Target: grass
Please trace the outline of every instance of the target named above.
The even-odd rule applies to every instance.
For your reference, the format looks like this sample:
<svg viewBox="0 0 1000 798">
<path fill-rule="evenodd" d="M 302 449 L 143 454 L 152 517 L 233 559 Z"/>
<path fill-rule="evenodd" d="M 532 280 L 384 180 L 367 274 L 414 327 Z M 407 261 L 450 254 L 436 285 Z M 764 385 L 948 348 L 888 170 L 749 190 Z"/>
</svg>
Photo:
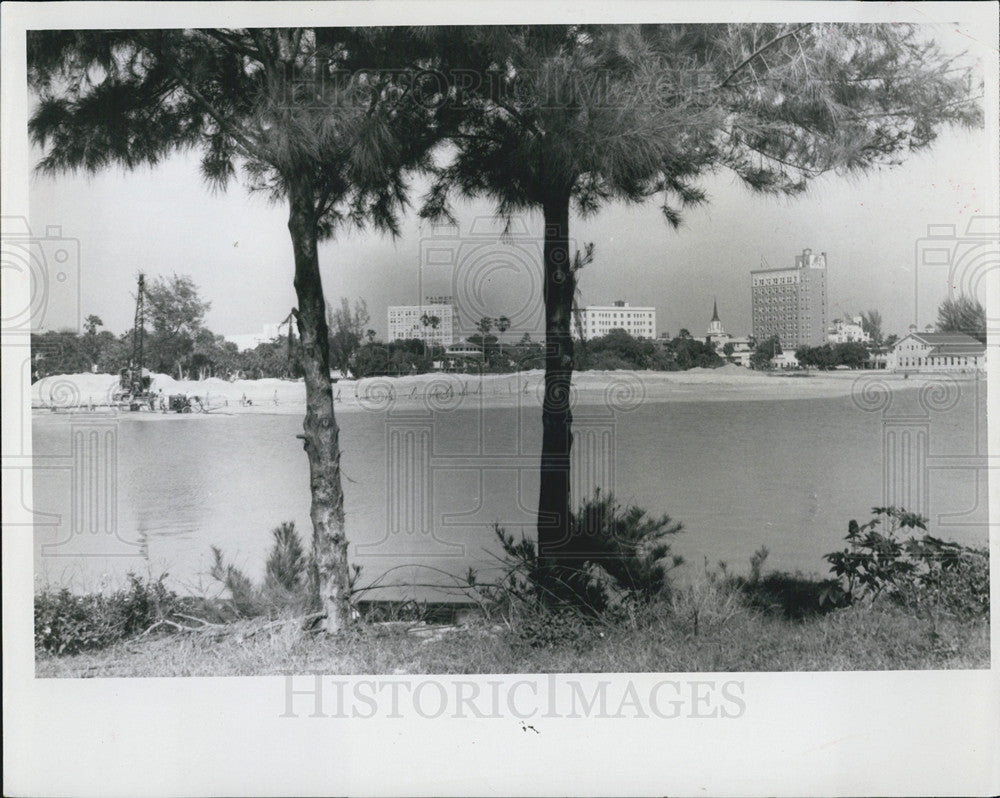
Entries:
<svg viewBox="0 0 1000 798">
<path fill-rule="evenodd" d="M 467 593 L 480 611 L 449 617 L 449 608 L 404 602 L 357 602 L 360 617 L 340 636 L 318 633 L 307 558 L 292 524 L 278 526 L 262 583 L 255 582 L 215 553 L 212 573 L 229 598 L 177 597 L 158 580 L 130 576 L 128 586 L 109 594 L 72 595 L 68 590 L 43 591 L 35 597 L 36 676 L 42 677 L 240 676 L 318 672 L 335 674 L 713 672 L 957 669 L 989 668 L 989 552 L 926 537 L 900 542 L 893 536 L 900 525 L 924 528 L 922 518 L 894 508 L 875 508 L 875 518 L 863 526 L 851 521 L 845 550 L 827 556 L 839 578 L 830 579 L 762 570 L 768 551 L 762 547 L 751 559 L 749 577 L 730 574 L 722 564 L 681 585 L 668 580 L 669 547 L 662 541 L 681 527 L 616 503 L 612 497 L 596 495 L 576 517 L 597 553 L 567 581 L 551 581 L 569 572 L 543 569 L 531 540 L 517 541 L 497 527 L 507 569 L 500 582 L 480 585 L 470 571 Z"/>
<path fill-rule="evenodd" d="M 120 641 L 104 649 L 59 656 L 41 651 L 36 654 L 37 677 L 241 676 L 314 672 L 337 674 L 819 671 L 989 668 L 990 658 L 988 617 L 956 617 L 944 612 L 918 614 L 889 602 L 863 603 L 800 619 L 760 608 L 718 581 L 703 580 L 674 592 L 670 599 L 639 608 L 616 623 L 567 621 L 563 630 L 544 641 L 524 630 L 478 617 L 465 626 L 438 627 L 409 623 L 359 623 L 342 636 L 332 637 L 304 630 L 296 620 L 243 619 L 193 632 L 155 632 L 143 637 Z"/>
</svg>

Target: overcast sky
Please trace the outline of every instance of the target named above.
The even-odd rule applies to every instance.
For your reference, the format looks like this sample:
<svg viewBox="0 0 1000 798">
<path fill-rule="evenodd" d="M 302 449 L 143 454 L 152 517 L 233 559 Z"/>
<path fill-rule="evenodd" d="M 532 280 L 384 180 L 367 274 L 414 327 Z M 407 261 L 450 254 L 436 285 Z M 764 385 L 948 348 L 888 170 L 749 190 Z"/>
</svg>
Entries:
<svg viewBox="0 0 1000 798">
<path fill-rule="evenodd" d="M 583 304 L 605 304 L 617 299 L 657 308 L 657 329 L 675 334 L 683 326 L 703 336 L 716 296 L 723 325 L 732 334 L 750 333 L 750 269 L 791 266 L 803 248 L 827 252 L 830 318 L 876 307 L 883 314 L 887 334 L 934 321 L 935 298 L 947 295 L 947 280 L 937 276 L 914 319 L 915 252 L 929 225 L 954 225 L 960 235 L 973 215 L 996 216 L 995 164 L 991 164 L 987 131 L 948 131 L 928 150 L 895 167 L 850 180 L 831 175 L 813 183 L 806 195 L 791 200 L 752 195 L 728 172 L 705 180 L 710 203 L 686 213 L 684 227 L 674 232 L 662 218 L 656 200 L 640 207 L 608 206 L 593 218 L 572 220 L 572 239 L 595 244 L 595 262 L 584 270 L 580 283 Z M 126 174 L 117 168 L 95 176 L 32 177 L 31 226 L 36 235 L 53 225 L 80 242 L 81 315 L 96 314 L 117 334 L 132 326 L 134 279 L 140 270 L 152 277 L 174 273 L 191 275 L 212 307 L 205 323 L 221 334 L 249 333 L 284 318 L 295 302 L 292 255 L 284 208 L 233 185 L 227 194 L 212 194 L 200 179 L 196 154 L 177 155 L 156 168 Z M 492 226 L 469 232 L 475 218 L 491 216 L 490 203 L 459 204 L 460 237 L 442 245 L 456 251 L 457 272 L 438 266 L 428 278 L 427 249 L 436 247 L 433 230 L 411 212 L 403 220 L 401 236 L 395 240 L 372 233 L 347 232 L 320 248 L 326 298 L 365 298 L 372 317 L 371 326 L 384 337 L 388 304 L 417 304 L 422 294 L 459 293 L 461 313 L 518 316 L 520 328 L 533 328 L 535 317 L 521 309 L 541 306 L 536 283 L 526 272 L 543 227 L 539 214 L 524 218 L 524 242 L 503 244 Z M 72 323 L 72 317 L 48 314 L 44 327 L 55 328 Z"/>
</svg>

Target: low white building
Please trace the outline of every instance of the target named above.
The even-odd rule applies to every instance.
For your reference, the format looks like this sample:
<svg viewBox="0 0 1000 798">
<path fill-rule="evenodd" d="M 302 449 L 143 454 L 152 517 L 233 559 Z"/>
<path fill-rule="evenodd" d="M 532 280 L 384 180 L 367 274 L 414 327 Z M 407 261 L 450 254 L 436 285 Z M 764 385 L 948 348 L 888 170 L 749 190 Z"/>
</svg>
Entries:
<svg viewBox="0 0 1000 798">
<path fill-rule="evenodd" d="M 887 368 L 894 371 L 957 372 L 971 372 L 984 371 L 986 367 L 986 345 L 965 333 L 949 332 L 942 333 L 932 332 L 919 332 L 912 329 L 905 337 L 898 341 L 887 357 Z"/>
<path fill-rule="evenodd" d="M 783 349 L 780 354 L 777 354 L 771 361 L 772 366 L 776 368 L 799 368 L 799 362 L 793 349 Z"/>
<path fill-rule="evenodd" d="M 834 319 L 832 325 L 827 331 L 827 342 L 837 344 L 855 342 L 868 343 L 872 340 L 870 334 L 864 330 L 861 315 L 848 319 Z"/>
<path fill-rule="evenodd" d="M 261 332 L 241 334 L 225 335 L 225 340 L 236 344 L 240 352 L 254 349 L 262 343 L 268 343 L 276 339 L 285 337 L 288 333 L 289 322 L 287 319 L 285 322 L 271 323 L 263 325 Z"/>
<path fill-rule="evenodd" d="M 608 306 L 590 306 L 579 309 L 583 340 L 590 340 L 602 337 L 615 329 L 623 329 L 635 338 L 653 340 L 656 336 L 656 307 L 633 307 L 629 303 L 619 300 Z"/>
<path fill-rule="evenodd" d="M 750 357 L 753 351 L 752 338 L 745 336 L 741 337 L 733 336 L 728 339 L 727 344 L 732 344 L 732 351 L 730 355 L 726 355 L 725 350 L 725 344 L 719 348 L 719 355 L 725 358 L 731 358 L 735 364 L 745 367 L 750 367 Z"/>
</svg>

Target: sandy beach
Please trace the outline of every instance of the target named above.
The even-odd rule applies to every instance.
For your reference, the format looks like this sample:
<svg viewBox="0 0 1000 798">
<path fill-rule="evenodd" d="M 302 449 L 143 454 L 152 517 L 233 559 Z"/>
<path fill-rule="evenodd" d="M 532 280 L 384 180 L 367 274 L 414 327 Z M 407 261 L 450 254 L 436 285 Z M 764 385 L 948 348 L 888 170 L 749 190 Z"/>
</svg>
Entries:
<svg viewBox="0 0 1000 798">
<path fill-rule="evenodd" d="M 683 372 L 586 371 L 573 374 L 573 404 L 585 405 L 604 404 L 623 413 L 647 403 L 702 401 L 740 401 L 823 398 L 850 396 L 864 408 L 876 406 L 891 392 L 951 384 L 976 379 L 970 375 L 904 375 L 877 371 L 800 372 L 796 375 L 750 371 L 734 365 L 715 369 L 694 369 Z M 390 378 L 382 377 L 337 381 L 333 387 L 337 410 L 377 412 L 424 409 L 434 411 L 519 406 L 541 406 L 543 394 L 543 371 L 534 370 L 514 374 L 482 375 L 435 373 Z M 198 396 L 207 412 L 191 415 L 234 414 L 301 414 L 305 409 L 305 389 L 302 380 L 267 379 L 227 381 L 219 378 L 179 381 L 165 374 L 154 374 L 153 392 Z M 118 379 L 116 375 L 86 373 L 48 376 L 31 385 L 31 407 L 37 412 L 85 412 L 108 409 Z"/>
</svg>

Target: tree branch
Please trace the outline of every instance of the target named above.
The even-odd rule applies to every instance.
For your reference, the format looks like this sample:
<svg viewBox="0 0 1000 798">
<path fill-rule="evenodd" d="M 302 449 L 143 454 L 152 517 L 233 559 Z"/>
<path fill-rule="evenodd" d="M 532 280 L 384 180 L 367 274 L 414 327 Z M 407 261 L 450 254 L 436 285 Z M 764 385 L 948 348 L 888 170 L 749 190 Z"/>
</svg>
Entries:
<svg viewBox="0 0 1000 798">
<path fill-rule="evenodd" d="M 176 79 L 184 88 L 205 110 L 216 122 L 222 130 L 243 148 L 248 156 L 270 163 L 267 151 L 257 143 L 252 141 L 232 125 L 222 113 L 215 108 L 212 104 L 181 72 L 172 61 L 170 68 Z"/>
<path fill-rule="evenodd" d="M 810 26 L 813 23 L 806 23 L 775 38 L 756 50 L 733 70 L 716 88 L 719 89 L 726 87 L 732 78 L 736 76 L 742 69 L 750 63 L 762 53 L 774 45 L 783 40 Z"/>
<path fill-rule="evenodd" d="M 228 33 L 224 31 L 216 29 L 198 29 L 197 32 L 214 40 L 250 58 L 262 63 L 264 58 L 261 53 L 257 50 L 248 46 Z"/>
<path fill-rule="evenodd" d="M 545 137 L 545 131 L 541 130 L 533 120 L 527 118 L 517 110 L 513 108 L 499 98 L 495 98 L 495 103 L 509 114 L 524 127 L 530 131 L 543 138 Z"/>
<path fill-rule="evenodd" d="M 273 51 L 259 29 L 251 28 L 250 33 L 261 53 L 262 61 L 266 68 L 270 69 L 277 60 Z"/>
</svg>

